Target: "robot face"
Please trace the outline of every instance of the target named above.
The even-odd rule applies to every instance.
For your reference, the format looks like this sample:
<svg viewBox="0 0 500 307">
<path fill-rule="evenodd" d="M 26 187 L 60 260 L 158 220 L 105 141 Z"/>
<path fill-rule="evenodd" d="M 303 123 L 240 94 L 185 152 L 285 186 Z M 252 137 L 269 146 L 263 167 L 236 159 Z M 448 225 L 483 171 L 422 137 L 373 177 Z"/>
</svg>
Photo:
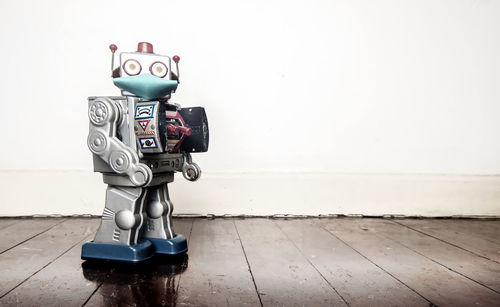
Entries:
<svg viewBox="0 0 500 307">
<path fill-rule="evenodd" d="M 130 52 L 128 53 L 121 53 L 120 58 L 120 64 L 121 62 L 120 71 L 122 77 L 132 76 L 144 74 L 150 74 L 157 77 L 162 78 L 169 80 L 171 79 L 171 61 L 170 57 L 158 55 L 150 53 L 134 52 Z"/>
<path fill-rule="evenodd" d="M 153 53 L 153 48 L 151 44 L 144 42 L 138 43 L 138 52 L 125 52 L 120 54 L 120 76 L 113 79 L 114 84 L 121 89 L 124 95 L 132 95 L 140 97 L 147 100 L 157 99 L 165 97 L 169 95 L 176 90 L 178 83 L 177 79 L 171 71 L 171 57 L 158 55 Z"/>
</svg>

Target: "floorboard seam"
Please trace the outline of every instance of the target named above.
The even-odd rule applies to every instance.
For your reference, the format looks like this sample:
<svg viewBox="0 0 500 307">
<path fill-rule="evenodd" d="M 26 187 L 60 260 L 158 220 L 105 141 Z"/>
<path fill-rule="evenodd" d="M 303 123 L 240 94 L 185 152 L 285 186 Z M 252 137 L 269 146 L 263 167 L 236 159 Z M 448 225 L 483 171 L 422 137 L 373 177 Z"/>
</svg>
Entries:
<svg viewBox="0 0 500 307">
<path fill-rule="evenodd" d="M 55 224 L 37 234 L 34 235 L 28 238 L 23 241 L 18 243 L 7 249 L 1 252 L 0 251 L 0 255 L 22 244 L 32 239 L 33 239 L 46 232 L 57 226 L 67 220 L 68 219 L 64 219 L 58 223 Z"/>
<path fill-rule="evenodd" d="M 346 242 L 332 232 L 327 229 L 322 226 L 324 225 L 319 224 L 320 229 L 321 228 L 331 235 L 339 240 L 344 244 L 350 248 L 364 258 L 374 265 L 393 278 L 424 299 L 428 302 L 429 302 L 430 306 L 438 306 L 432 302 L 427 298 L 405 283 L 389 272 L 364 255 L 356 249 L 354 248 Z"/>
<path fill-rule="evenodd" d="M 500 262 L 497 261 L 493 259 L 491 259 L 485 256 L 478 254 L 477 253 L 460 246 L 450 242 L 445 241 L 445 240 L 427 233 L 423 231 L 419 230 L 404 224 L 400 223 L 396 221 L 391 221 L 398 224 L 402 226 L 417 232 L 433 238 L 450 245 L 456 247 L 460 249 L 468 252 L 476 256 L 489 260 L 498 264 L 500 264 Z"/>
<path fill-rule="evenodd" d="M 104 281 L 102 281 L 94 290 L 90 295 L 85 301 L 82 305 L 82 307 L 86 305 L 94 295 L 99 290 L 102 285 L 103 285 Z"/>
<path fill-rule="evenodd" d="M 8 224 L 5 226 L 0 227 L 0 230 L 2 230 L 6 228 L 10 227 L 17 224 L 23 220 L 21 219 L 18 220 L 11 224 Z"/>
<path fill-rule="evenodd" d="M 275 224 L 285 236 L 294 246 L 308 263 L 312 266 L 323 279 L 334 291 L 342 300 L 347 306 L 351 306 L 350 305 L 346 300 L 337 290 L 326 278 L 317 268 L 304 254 L 302 251 L 289 237 L 278 224 L 274 221 Z"/>
<path fill-rule="evenodd" d="M 182 275 L 184 274 L 179 274 L 179 278 L 175 292 L 175 300 L 174 300 L 177 304 L 178 293 L 182 278 Z M 191 237 L 194 226 L 194 220 L 195 222 L 194 218 L 191 222 L 191 225 L 189 233 L 187 237 L 188 243 L 188 247 Z M 189 257 L 187 253 L 185 256 Z M 189 268 L 189 263 L 187 265 Z"/>
<path fill-rule="evenodd" d="M 446 265 L 441 263 L 438 261 L 433 259 L 402 243 L 382 234 L 381 235 L 381 236 L 409 249 L 410 250 L 433 262 L 449 270 L 466 278 L 500 295 L 500 291 L 498 291 L 462 273 L 451 268 Z"/>
<path fill-rule="evenodd" d="M 89 236 L 86 237 L 80 240 L 69 248 L 63 252 L 58 256 L 50 261 L 28 277 L 4 294 L 5 295 L 0 296 L 0 300 L 1 299 L 6 296 L 21 285 L 48 266 L 61 257 L 65 254 L 70 250 L 79 244 L 83 241 L 87 239 Z"/>
<path fill-rule="evenodd" d="M 481 238 L 484 240 L 494 244 L 499 245 L 500 243 L 500 242 L 494 241 L 488 238 Z"/>
<path fill-rule="evenodd" d="M 234 218 L 233 221 L 232 221 L 239 239 L 242 250 L 247 264 L 248 269 L 252 279 L 255 289 L 257 295 L 260 303 L 260 306 L 263 307 L 263 303 L 257 285 L 252 271 L 251 268 L 242 240 L 237 227 Z"/>
</svg>

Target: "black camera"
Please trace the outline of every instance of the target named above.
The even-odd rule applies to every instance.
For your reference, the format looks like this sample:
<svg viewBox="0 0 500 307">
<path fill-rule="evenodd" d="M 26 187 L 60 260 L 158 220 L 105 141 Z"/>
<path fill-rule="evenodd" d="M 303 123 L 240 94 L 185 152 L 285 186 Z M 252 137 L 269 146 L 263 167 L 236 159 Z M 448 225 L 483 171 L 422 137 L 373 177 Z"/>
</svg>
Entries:
<svg viewBox="0 0 500 307">
<path fill-rule="evenodd" d="M 189 152 L 207 152 L 209 145 L 209 132 L 208 121 L 204 107 L 187 107 L 179 110 L 180 114 L 184 120 L 185 126 L 191 129 L 192 131 L 191 135 L 187 136 L 182 143 L 180 147 L 180 151 Z"/>
</svg>

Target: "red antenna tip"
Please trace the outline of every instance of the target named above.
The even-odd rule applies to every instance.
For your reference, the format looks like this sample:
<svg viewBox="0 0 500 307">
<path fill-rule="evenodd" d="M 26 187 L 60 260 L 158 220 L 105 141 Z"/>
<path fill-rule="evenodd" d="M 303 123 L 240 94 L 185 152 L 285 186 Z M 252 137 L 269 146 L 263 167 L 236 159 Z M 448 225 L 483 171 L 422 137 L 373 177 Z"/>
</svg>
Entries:
<svg viewBox="0 0 500 307">
<path fill-rule="evenodd" d="M 117 49 L 117 46 L 115 44 L 111 44 L 109 47 L 109 48 L 113 54 L 114 53 L 115 53 Z"/>
<path fill-rule="evenodd" d="M 180 61 L 180 57 L 178 55 L 174 55 L 172 59 L 173 59 L 175 63 L 178 63 Z"/>
</svg>

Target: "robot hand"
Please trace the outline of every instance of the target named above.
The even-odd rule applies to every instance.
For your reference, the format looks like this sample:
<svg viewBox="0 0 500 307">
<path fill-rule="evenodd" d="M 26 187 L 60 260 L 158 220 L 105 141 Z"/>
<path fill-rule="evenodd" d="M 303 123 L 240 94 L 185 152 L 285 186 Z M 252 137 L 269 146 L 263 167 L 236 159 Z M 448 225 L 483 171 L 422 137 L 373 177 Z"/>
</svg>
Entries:
<svg viewBox="0 0 500 307">
<path fill-rule="evenodd" d="M 194 181 L 198 180 L 201 175 L 201 170 L 199 166 L 196 163 L 192 162 L 192 158 L 190 154 L 188 153 L 183 153 L 184 158 L 184 162 L 182 168 L 182 173 L 185 179 L 189 180 L 190 181 Z"/>
</svg>

